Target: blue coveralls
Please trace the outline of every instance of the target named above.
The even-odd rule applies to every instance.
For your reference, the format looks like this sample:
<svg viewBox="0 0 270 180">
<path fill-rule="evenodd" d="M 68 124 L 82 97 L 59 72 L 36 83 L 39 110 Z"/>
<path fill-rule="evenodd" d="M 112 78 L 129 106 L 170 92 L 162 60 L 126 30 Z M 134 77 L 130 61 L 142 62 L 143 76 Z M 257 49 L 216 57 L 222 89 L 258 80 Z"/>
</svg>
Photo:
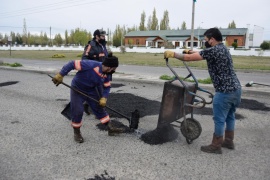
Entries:
<svg viewBox="0 0 270 180">
<path fill-rule="evenodd" d="M 93 98 L 98 101 L 100 96 L 107 98 L 109 94 L 111 85 L 109 79 L 106 75 L 102 74 L 102 64 L 101 62 L 85 60 L 74 60 L 64 65 L 60 72 L 61 75 L 64 76 L 68 74 L 72 70 L 76 69 L 78 71 L 72 81 L 71 86 L 75 88 Z M 94 114 L 103 124 L 109 122 L 110 118 L 107 112 L 96 102 L 84 96 L 73 90 L 71 90 L 70 95 L 71 103 L 70 101 L 71 106 L 71 110 L 72 126 L 76 128 L 81 127 L 82 123 L 82 118 L 84 110 L 83 106 L 83 102 L 86 101 L 92 109 Z M 101 91 L 101 87 L 104 86 Z"/>
</svg>

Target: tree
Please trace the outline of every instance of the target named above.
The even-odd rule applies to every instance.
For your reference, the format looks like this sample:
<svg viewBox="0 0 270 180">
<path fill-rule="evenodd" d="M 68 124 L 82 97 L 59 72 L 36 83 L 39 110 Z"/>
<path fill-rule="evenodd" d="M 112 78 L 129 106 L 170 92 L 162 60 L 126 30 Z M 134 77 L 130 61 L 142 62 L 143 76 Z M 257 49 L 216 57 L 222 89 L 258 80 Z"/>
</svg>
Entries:
<svg viewBox="0 0 270 180">
<path fill-rule="evenodd" d="M 12 42 L 10 43 L 14 44 L 16 39 L 16 37 L 15 33 L 11 31 L 10 35 L 12 38 Z"/>
<path fill-rule="evenodd" d="M 160 22 L 160 30 L 169 30 L 170 29 L 169 24 L 169 14 L 167 10 L 165 10 L 164 13 L 163 17 Z"/>
<path fill-rule="evenodd" d="M 263 51 L 264 50 L 270 49 L 270 43 L 265 41 L 260 45 L 260 47 Z"/>
<path fill-rule="evenodd" d="M 26 21 L 24 17 L 23 24 L 23 32 L 22 39 L 24 44 L 25 44 L 29 43 L 27 41 L 27 30 Z"/>
<path fill-rule="evenodd" d="M 68 32 L 69 31 L 65 30 L 65 45 L 68 45 L 69 43 L 69 39 Z"/>
<path fill-rule="evenodd" d="M 186 22 L 184 20 L 181 26 L 181 30 L 186 30 L 187 29 L 186 24 Z"/>
<path fill-rule="evenodd" d="M 16 35 L 16 40 L 14 41 L 18 43 L 16 44 L 22 44 L 23 42 L 21 35 L 18 33 Z M 1 39 L 1 38 L 0 37 L 0 39 Z"/>
<path fill-rule="evenodd" d="M 88 38 L 88 34 L 86 30 L 81 30 L 80 28 L 76 28 L 78 29 L 75 29 L 75 31 L 73 35 L 73 39 L 74 43 L 80 45 L 84 45 L 84 46 L 88 43 L 89 39 Z"/>
<path fill-rule="evenodd" d="M 147 26 L 147 30 L 151 30 L 152 21 L 152 17 L 150 15 L 148 18 Z"/>
<path fill-rule="evenodd" d="M 139 28 L 140 31 L 145 31 L 146 29 L 145 25 L 145 21 L 146 15 L 144 11 L 143 12 L 141 15 L 141 20 Z"/>
<path fill-rule="evenodd" d="M 41 45 L 48 45 L 49 38 L 48 37 L 46 32 L 45 31 L 43 38 L 43 44 Z"/>
<path fill-rule="evenodd" d="M 158 20 L 156 16 L 156 11 L 154 7 L 152 18 L 151 30 L 158 30 Z"/>
<path fill-rule="evenodd" d="M 121 40 L 122 34 L 122 30 L 120 26 L 121 25 L 117 25 L 115 30 L 113 34 L 113 45 L 117 47 L 121 46 Z"/>
<path fill-rule="evenodd" d="M 54 39 L 55 43 L 59 46 L 63 43 L 63 40 L 60 33 L 59 33 L 55 35 Z"/>
<path fill-rule="evenodd" d="M 232 45 L 235 50 L 238 46 L 239 45 L 235 42 L 233 42 Z"/>
<path fill-rule="evenodd" d="M 232 29 L 237 27 L 236 26 L 236 25 L 234 21 L 233 20 L 230 24 L 229 22 L 228 28 Z"/>
</svg>

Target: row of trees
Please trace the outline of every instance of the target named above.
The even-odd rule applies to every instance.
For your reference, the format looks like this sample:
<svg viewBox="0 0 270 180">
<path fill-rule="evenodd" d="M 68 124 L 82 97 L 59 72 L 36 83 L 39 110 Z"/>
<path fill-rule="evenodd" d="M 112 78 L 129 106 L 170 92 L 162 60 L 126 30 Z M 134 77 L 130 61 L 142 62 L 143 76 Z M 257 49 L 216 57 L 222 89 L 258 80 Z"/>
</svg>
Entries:
<svg viewBox="0 0 270 180">
<path fill-rule="evenodd" d="M 58 45 L 56 46 L 63 45 L 86 45 L 91 38 L 92 40 L 92 33 L 84 29 L 77 28 L 68 32 L 68 30 L 65 30 L 64 37 L 59 33 L 55 34 L 53 38 L 50 38 L 46 32 L 42 32 L 38 35 L 29 33 L 31 32 L 27 30 L 26 21 L 24 18 L 23 27 L 23 32 L 21 35 L 20 33 L 10 32 L 10 35 L 4 34 L 4 35 L 0 33 L 0 44 L 8 44 L 8 37 L 11 36 L 12 38 L 12 44 L 27 45 L 43 45 L 41 46 L 50 45 L 48 46 L 54 45 Z M 147 19 L 147 24 L 146 21 L 146 15 L 144 10 L 141 15 L 141 20 L 139 26 L 133 25 L 133 27 L 128 27 L 117 25 L 114 31 L 107 29 L 108 36 L 107 40 L 109 45 L 118 46 L 122 46 L 125 34 L 131 31 L 136 31 L 141 30 L 139 31 L 160 30 L 171 30 L 169 23 L 169 12 L 166 10 L 164 11 L 162 19 L 159 21 L 156 15 L 156 10 L 154 7 L 153 13 Z M 183 21 L 180 27 L 175 28 L 183 30 L 187 29 L 185 21 Z M 228 25 L 228 28 L 236 28 L 234 21 Z"/>
</svg>

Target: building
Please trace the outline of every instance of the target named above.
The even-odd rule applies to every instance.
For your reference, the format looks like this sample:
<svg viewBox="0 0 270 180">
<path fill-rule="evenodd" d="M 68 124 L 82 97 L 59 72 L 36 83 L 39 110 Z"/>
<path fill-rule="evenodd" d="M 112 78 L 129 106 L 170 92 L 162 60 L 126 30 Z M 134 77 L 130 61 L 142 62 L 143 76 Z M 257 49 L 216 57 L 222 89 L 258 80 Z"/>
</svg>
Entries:
<svg viewBox="0 0 270 180">
<path fill-rule="evenodd" d="M 126 34 L 124 40 L 124 45 L 126 46 L 147 47 L 158 48 L 162 47 L 177 48 L 186 48 L 190 47 L 191 43 L 191 30 L 158 30 L 154 31 L 132 31 Z M 223 36 L 223 41 L 227 46 L 231 46 L 235 41 L 238 45 L 238 47 L 249 47 L 251 43 L 247 42 L 250 37 L 248 34 L 248 28 L 235 28 L 233 29 L 220 29 Z M 204 41 L 204 32 L 208 29 L 194 29 L 194 33 L 193 46 L 199 48 L 203 47 Z"/>
</svg>

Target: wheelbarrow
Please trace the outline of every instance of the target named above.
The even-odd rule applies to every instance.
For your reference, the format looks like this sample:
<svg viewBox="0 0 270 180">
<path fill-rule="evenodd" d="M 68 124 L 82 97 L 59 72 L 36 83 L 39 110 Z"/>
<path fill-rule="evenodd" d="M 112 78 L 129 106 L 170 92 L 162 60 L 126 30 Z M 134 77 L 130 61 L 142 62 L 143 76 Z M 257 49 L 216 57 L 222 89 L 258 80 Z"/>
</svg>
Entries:
<svg viewBox="0 0 270 180">
<path fill-rule="evenodd" d="M 190 69 L 184 61 L 183 62 L 185 66 L 189 73 L 189 75 L 182 80 L 169 64 L 168 59 L 166 59 L 166 65 L 172 72 L 175 76 L 175 79 L 167 82 L 165 82 L 163 92 L 161 105 L 159 115 L 157 128 L 161 127 L 167 124 L 171 124 L 173 126 L 178 127 L 183 135 L 186 139 L 187 143 L 190 144 L 199 137 L 202 131 L 201 125 L 198 121 L 194 119 L 193 114 L 193 108 L 204 108 L 206 104 L 211 104 L 213 100 L 213 94 L 207 90 L 203 89 L 198 86 L 198 82 L 193 74 Z M 197 91 L 201 91 L 208 94 L 210 98 L 208 102 L 201 96 L 197 94 L 196 95 Z M 194 83 L 186 82 L 184 80 L 192 76 Z M 190 113 L 190 118 L 185 117 Z M 180 121 L 181 117 L 184 120 Z"/>
</svg>

